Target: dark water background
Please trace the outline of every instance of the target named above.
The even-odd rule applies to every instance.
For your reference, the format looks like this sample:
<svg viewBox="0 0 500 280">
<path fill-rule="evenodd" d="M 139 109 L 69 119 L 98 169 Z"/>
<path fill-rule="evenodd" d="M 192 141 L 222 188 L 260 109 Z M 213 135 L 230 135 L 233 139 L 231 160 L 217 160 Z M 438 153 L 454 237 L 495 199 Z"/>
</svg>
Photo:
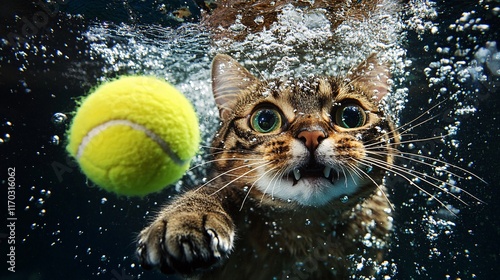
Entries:
<svg viewBox="0 0 500 280">
<path fill-rule="evenodd" d="M 69 122 L 59 124 L 52 119 L 55 112 L 71 113 L 74 109 L 75 100 L 89 91 L 102 75 L 102 62 L 90 57 L 88 44 L 81 34 L 91 22 L 98 21 L 157 24 L 165 26 L 176 26 L 180 23 L 167 17 L 155 7 L 164 2 L 168 11 L 188 5 L 193 12 L 197 10 L 195 1 L 58 1 L 60 10 L 27 38 L 31 46 L 46 46 L 45 56 L 27 50 L 24 57 L 19 51 L 2 44 L 0 51 L 0 135 L 4 142 L 0 144 L 0 179 L 2 183 L 2 213 L 7 207 L 7 171 L 9 167 L 15 168 L 16 192 L 16 273 L 7 272 L 7 227 L 0 227 L 0 279 L 166 279 L 162 274 L 150 272 L 144 273 L 133 257 L 135 234 L 146 224 L 145 213 L 157 209 L 169 192 L 148 196 L 145 200 L 113 197 L 97 189 L 84 187 L 85 178 L 65 153 L 63 144 L 53 145 L 52 135 L 63 136 Z M 487 185 L 476 181 L 465 187 L 487 204 L 461 206 L 459 218 L 452 218 L 456 225 L 450 234 L 440 233 L 435 241 L 428 238 L 429 229 L 421 218 L 426 216 L 428 202 L 402 180 L 394 180 L 397 187 L 391 192 L 396 205 L 396 230 L 394 244 L 387 259 L 397 265 L 397 273 L 394 279 L 445 279 L 448 274 L 453 279 L 497 279 L 500 272 L 500 207 L 496 200 L 500 194 L 500 154 L 498 146 L 500 140 L 498 75 L 490 80 L 464 85 L 481 93 L 473 100 L 468 100 L 479 110 L 471 116 L 449 118 L 444 110 L 438 112 L 437 122 L 452 122 L 458 119 L 462 122 L 459 135 L 461 143 L 459 155 L 466 162 L 474 161 L 472 171 L 487 181 Z M 440 36 L 419 35 L 414 32 L 408 32 L 408 55 L 413 61 L 410 78 L 407 85 L 410 90 L 409 101 L 402 117 L 402 123 L 414 118 L 429 106 L 427 99 L 436 96 L 436 89 L 429 87 L 422 69 L 440 57 L 438 53 L 423 51 L 425 45 L 438 46 L 445 44 L 450 31 L 442 28 Z M 498 35 L 499 19 L 473 1 L 437 1 L 437 7 L 443 27 L 453 23 L 462 12 L 475 10 L 478 17 L 491 26 L 490 32 L 461 34 L 460 45 L 475 48 L 477 41 L 467 39 L 475 36 L 479 41 L 500 40 Z M 23 17 L 30 19 L 42 6 L 27 1 L 4 2 L 0 6 L 1 19 L 0 36 L 5 40 L 11 32 L 22 33 Z M 415 132 L 425 136 L 436 127 L 433 121 Z M 82 65 L 83 73 L 72 70 L 74 64 Z M 437 247 L 442 256 L 431 255 L 432 249 Z M 199 14 L 195 13 L 188 21 L 197 22 Z M 449 160 L 455 163 L 458 159 L 451 155 Z M 411 199 L 412 205 L 404 204 Z"/>
</svg>

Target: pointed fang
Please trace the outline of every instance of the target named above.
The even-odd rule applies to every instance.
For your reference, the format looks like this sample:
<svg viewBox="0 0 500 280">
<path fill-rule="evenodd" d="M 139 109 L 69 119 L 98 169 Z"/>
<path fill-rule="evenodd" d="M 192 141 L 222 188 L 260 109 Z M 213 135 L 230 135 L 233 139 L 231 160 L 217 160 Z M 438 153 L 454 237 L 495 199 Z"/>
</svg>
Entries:
<svg viewBox="0 0 500 280">
<path fill-rule="evenodd" d="M 295 180 L 296 180 L 298 181 L 301 177 L 300 170 L 298 169 L 294 169 L 293 172 Z"/>
<path fill-rule="evenodd" d="M 332 168 L 328 166 L 325 166 L 324 170 L 323 171 L 324 176 L 325 178 L 329 178 L 331 171 Z"/>
</svg>

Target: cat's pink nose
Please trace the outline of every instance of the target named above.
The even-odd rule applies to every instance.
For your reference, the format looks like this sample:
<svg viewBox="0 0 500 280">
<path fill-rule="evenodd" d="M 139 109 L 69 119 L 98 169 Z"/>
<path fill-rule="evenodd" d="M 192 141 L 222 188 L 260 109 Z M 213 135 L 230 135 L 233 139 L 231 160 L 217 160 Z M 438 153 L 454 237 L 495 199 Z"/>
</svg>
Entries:
<svg viewBox="0 0 500 280">
<path fill-rule="evenodd" d="M 297 137 L 305 142 L 305 146 L 311 151 L 314 151 L 318 146 L 321 141 L 322 140 L 326 138 L 326 135 L 324 131 L 318 130 L 314 130 L 310 131 L 304 130 L 299 133 Z"/>
</svg>

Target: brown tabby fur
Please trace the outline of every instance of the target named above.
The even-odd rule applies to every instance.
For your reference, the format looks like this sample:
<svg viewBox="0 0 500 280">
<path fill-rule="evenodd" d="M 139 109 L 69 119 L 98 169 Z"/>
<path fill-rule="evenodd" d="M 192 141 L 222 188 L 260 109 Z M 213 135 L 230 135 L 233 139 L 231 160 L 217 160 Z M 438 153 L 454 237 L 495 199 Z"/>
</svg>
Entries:
<svg viewBox="0 0 500 280">
<path fill-rule="evenodd" d="M 360 161 L 373 155 L 366 152 L 365 145 L 374 145 L 381 156 L 375 159 L 390 164 L 397 137 L 390 122 L 377 105 L 387 90 L 387 68 L 371 56 L 346 77 L 318 77 L 301 80 L 280 80 L 260 81 L 228 55 L 217 55 L 214 60 L 212 70 L 214 96 L 219 107 L 222 123 L 212 143 L 212 154 L 214 158 L 212 179 L 205 185 L 180 195 L 161 211 L 153 222 L 139 234 L 137 253 L 144 268 L 158 267 L 165 273 L 178 273 L 190 279 L 290 279 L 346 279 L 351 275 L 372 275 L 373 269 L 369 262 L 381 261 L 391 230 L 391 210 L 382 182 L 385 172 L 376 166 L 370 171 Z M 288 200 L 274 196 L 274 188 L 294 176 L 287 171 L 294 165 L 306 170 L 314 164 L 298 160 L 291 151 L 300 147 L 308 161 L 313 162 L 315 145 L 309 143 L 309 138 L 300 136 L 303 131 L 311 133 L 321 130 L 323 137 L 317 137 L 317 148 L 326 142 L 333 143 L 329 156 L 349 171 L 337 180 L 343 180 L 355 176 L 363 177 L 357 190 L 346 201 L 337 196 L 324 203 Z M 340 127 L 334 118 L 336 106 L 348 100 L 360 105 L 367 113 L 367 122 L 360 127 L 348 129 Z M 254 111 L 263 107 L 277 108 L 282 113 L 283 125 L 278 130 L 268 133 L 259 133 L 251 127 L 249 119 Z M 362 269 L 356 269 L 350 256 L 359 261 L 359 255 L 369 260 Z M 264 191 L 262 176 L 266 171 L 272 179 Z M 373 246 L 365 245 L 367 240 L 372 242 Z"/>
</svg>

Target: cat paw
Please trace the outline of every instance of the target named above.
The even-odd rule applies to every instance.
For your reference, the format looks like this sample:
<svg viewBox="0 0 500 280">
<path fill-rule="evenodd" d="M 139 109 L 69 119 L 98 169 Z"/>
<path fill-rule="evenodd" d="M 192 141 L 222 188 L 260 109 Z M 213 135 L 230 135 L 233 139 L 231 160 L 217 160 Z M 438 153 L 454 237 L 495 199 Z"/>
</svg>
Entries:
<svg viewBox="0 0 500 280">
<path fill-rule="evenodd" d="M 170 212 L 164 214 L 159 217 L 149 226 L 142 230 L 138 237 L 137 250 L 137 254 L 142 266 L 147 269 L 158 267 L 164 273 L 168 274 L 173 273 L 190 274 L 209 269 L 218 265 L 224 260 L 233 248 L 234 232 L 234 227 L 230 218 L 221 214 L 209 213 L 204 214 L 189 212 L 174 213 Z"/>
</svg>

